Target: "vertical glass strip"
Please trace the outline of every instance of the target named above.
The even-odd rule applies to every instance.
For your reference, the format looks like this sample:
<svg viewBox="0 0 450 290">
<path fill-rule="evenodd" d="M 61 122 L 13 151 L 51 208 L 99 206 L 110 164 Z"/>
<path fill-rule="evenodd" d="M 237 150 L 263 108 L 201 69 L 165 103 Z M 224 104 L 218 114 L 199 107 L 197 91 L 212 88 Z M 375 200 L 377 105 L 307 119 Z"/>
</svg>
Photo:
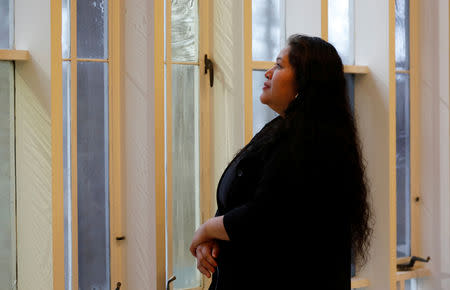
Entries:
<svg viewBox="0 0 450 290">
<path fill-rule="evenodd" d="M 62 45 L 62 58 L 70 58 L 70 22 L 71 21 L 70 14 L 70 0 L 62 0 L 62 33 L 61 37 Z"/>
<path fill-rule="evenodd" d="M 192 65 L 172 65 L 172 160 L 173 192 L 172 196 L 173 208 L 173 270 L 177 278 L 174 283 L 175 289 L 200 287 L 201 278 L 196 266 L 196 261 L 192 257 L 189 251 L 189 247 L 195 231 L 200 224 L 201 215 L 199 198 L 200 194 L 199 153 L 199 125 L 198 121 L 199 109 L 199 90 L 198 86 L 199 76 L 198 66 Z"/>
<path fill-rule="evenodd" d="M 395 47 L 396 69 L 399 70 L 409 70 L 410 66 L 409 61 L 410 63 L 409 33 L 410 35 L 409 14 L 409 0 L 395 0 L 395 21 L 396 19 L 395 28 Z"/>
<path fill-rule="evenodd" d="M 13 6 L 14 4 L 13 0 L 0 0 L 0 49 L 13 49 L 14 35 L 14 13 Z"/>
<path fill-rule="evenodd" d="M 71 109 L 70 86 L 71 81 L 70 70 L 70 62 L 64 61 L 62 65 L 63 73 L 62 82 L 63 80 L 63 166 L 64 202 L 64 259 L 65 281 L 65 290 L 72 290 L 72 246 L 72 207 L 71 176 Z"/>
<path fill-rule="evenodd" d="M 284 0 L 252 0 L 252 54 L 253 60 L 262 61 L 274 61 L 279 52 L 284 44 L 284 35 L 285 27 L 284 22 L 282 22 L 284 12 L 282 8 L 284 7 Z"/>
<path fill-rule="evenodd" d="M 172 0 L 171 23 L 172 60 L 177 61 L 196 62 L 198 59 L 198 24 L 199 20 L 198 11 L 198 0 Z"/>
<path fill-rule="evenodd" d="M 256 135 L 264 126 L 267 123 L 279 115 L 266 105 L 262 104 L 260 100 L 260 96 L 262 92 L 263 85 L 266 80 L 265 71 L 260 71 L 254 70 L 253 73 L 253 135 Z"/>
<path fill-rule="evenodd" d="M 77 58 L 89 58 L 106 59 L 108 56 L 108 14 L 107 10 L 108 6 L 108 0 L 86 0 L 82 1 L 77 1 Z"/>
<path fill-rule="evenodd" d="M 355 61 L 354 50 L 354 0 L 328 0 L 328 39 L 335 47 L 342 59 L 343 64 L 348 65 L 353 65 Z"/>
<path fill-rule="evenodd" d="M 15 289 L 16 279 L 16 251 L 15 210 L 15 183 L 14 122 L 14 71 L 12 63 L 8 61 L 0 61 L 0 246 L 0 287 L 5 287 L 5 289 Z"/>
<path fill-rule="evenodd" d="M 78 249 L 79 289 L 110 289 L 110 247 L 109 230 L 110 226 L 109 219 L 109 144 L 108 140 L 109 136 L 108 114 L 109 110 L 108 99 L 108 67 L 107 63 L 91 62 L 79 62 L 77 76 L 78 80 L 77 87 L 77 124 L 78 200 Z"/>
<path fill-rule="evenodd" d="M 398 73 L 396 76 L 396 145 L 396 162 L 397 184 L 397 257 L 406 257 L 411 255 L 410 210 L 410 98 L 410 79 L 409 74 L 404 74 Z"/>
</svg>

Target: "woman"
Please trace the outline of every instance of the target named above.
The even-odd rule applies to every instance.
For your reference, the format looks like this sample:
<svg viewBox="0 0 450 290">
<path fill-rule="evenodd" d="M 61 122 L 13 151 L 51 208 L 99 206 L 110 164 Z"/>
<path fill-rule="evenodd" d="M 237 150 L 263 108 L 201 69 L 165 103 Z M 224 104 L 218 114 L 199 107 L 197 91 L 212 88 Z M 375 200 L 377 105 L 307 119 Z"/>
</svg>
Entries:
<svg viewBox="0 0 450 290">
<path fill-rule="evenodd" d="M 191 252 L 197 259 L 198 269 L 209 278 L 213 272 L 212 289 L 350 289 L 350 279 L 351 251 L 355 254 L 356 263 L 365 264 L 371 231 L 369 206 L 367 200 L 367 189 L 358 138 L 347 96 L 342 62 L 333 46 L 319 38 L 293 34 L 288 41 L 288 46 L 281 51 L 277 58 L 275 66 L 266 72 L 266 78 L 260 100 L 280 115 L 267 124 L 236 156 L 226 169 L 219 183 L 217 192 L 218 210 L 215 217 L 209 220 L 196 231 L 190 248 Z"/>
</svg>

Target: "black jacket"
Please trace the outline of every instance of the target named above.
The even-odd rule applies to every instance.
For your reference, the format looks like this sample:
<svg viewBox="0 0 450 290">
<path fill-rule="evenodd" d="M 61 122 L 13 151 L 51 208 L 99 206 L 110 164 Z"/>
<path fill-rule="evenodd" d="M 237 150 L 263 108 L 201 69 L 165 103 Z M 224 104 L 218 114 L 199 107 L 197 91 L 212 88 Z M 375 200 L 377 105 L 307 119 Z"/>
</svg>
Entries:
<svg viewBox="0 0 450 290">
<path fill-rule="evenodd" d="M 315 163 L 313 158 L 296 159 L 295 149 L 288 136 L 271 136 L 272 128 L 282 122 L 279 116 L 263 128 L 229 165 L 219 183 L 218 190 L 218 207 L 217 216 L 224 215 L 224 225 L 231 241 L 221 241 L 217 270 L 214 274 L 211 289 L 350 289 L 350 227 L 347 213 L 348 203 L 339 181 L 341 174 L 331 174 L 330 165 L 325 163 L 325 169 L 321 170 L 322 162 Z"/>
</svg>

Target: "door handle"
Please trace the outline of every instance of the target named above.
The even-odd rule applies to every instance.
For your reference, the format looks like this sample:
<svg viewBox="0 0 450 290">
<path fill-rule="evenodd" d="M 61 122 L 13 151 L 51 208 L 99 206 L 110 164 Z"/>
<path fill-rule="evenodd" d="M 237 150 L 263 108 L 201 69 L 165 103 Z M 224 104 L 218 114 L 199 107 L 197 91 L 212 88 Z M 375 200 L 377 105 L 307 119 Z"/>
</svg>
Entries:
<svg viewBox="0 0 450 290">
<path fill-rule="evenodd" d="M 213 87 L 214 81 L 214 66 L 212 61 L 208 58 L 206 54 L 204 59 L 205 63 L 205 74 L 207 74 L 209 69 L 210 72 L 210 87 Z"/>
<path fill-rule="evenodd" d="M 175 279 L 176 281 L 176 276 L 172 276 L 172 277 L 168 279 L 166 286 L 166 290 L 170 290 L 170 283 L 174 281 Z"/>
</svg>

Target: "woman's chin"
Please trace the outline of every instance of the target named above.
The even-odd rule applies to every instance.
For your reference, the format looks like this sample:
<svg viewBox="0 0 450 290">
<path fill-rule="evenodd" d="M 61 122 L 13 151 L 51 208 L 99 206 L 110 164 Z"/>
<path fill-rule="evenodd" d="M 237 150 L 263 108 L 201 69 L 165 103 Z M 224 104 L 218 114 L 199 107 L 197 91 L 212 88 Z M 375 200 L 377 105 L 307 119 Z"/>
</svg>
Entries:
<svg viewBox="0 0 450 290">
<path fill-rule="evenodd" d="M 269 104 L 268 103 L 268 99 L 267 96 L 264 95 L 264 92 L 260 97 L 260 102 L 265 105 Z"/>
</svg>

